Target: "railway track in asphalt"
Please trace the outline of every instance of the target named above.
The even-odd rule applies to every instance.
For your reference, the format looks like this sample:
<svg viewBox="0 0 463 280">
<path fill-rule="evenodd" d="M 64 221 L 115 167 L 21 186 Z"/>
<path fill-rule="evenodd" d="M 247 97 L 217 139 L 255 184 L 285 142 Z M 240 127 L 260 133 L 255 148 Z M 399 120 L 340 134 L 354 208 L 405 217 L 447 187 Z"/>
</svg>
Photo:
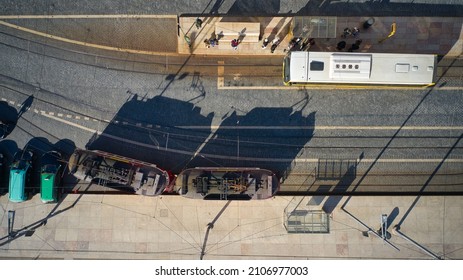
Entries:
<svg viewBox="0 0 463 280">
<path fill-rule="evenodd" d="M 282 63 L 282 56 L 263 59 L 255 59 L 251 60 L 244 56 L 243 59 L 233 57 L 231 58 L 225 58 L 218 56 L 197 56 L 201 59 L 188 60 L 186 65 L 185 60 L 190 56 L 182 55 L 157 55 L 159 56 L 130 54 L 122 55 L 118 53 L 111 55 L 92 49 L 92 51 L 86 51 L 85 48 L 60 46 L 50 43 L 42 38 L 38 39 L 26 38 L 19 35 L 8 33 L 4 31 L 0 31 L 0 35 L 8 37 L 18 42 L 16 44 L 8 43 L 0 39 L 0 44 L 6 47 L 33 54 L 68 62 L 77 63 L 82 65 L 96 67 L 109 70 L 156 75 L 170 75 L 182 72 L 190 72 L 199 71 L 201 76 L 208 77 L 217 77 L 217 72 L 218 60 L 225 60 L 226 69 L 225 78 L 234 79 L 238 76 L 245 76 L 251 78 L 260 78 L 281 79 Z M 454 78 L 461 79 L 463 76 L 463 59 L 459 58 L 447 58 L 439 62 L 437 72 L 439 77 Z M 47 47 L 51 51 L 44 51 Z M 257 67 L 260 71 L 254 71 Z"/>
</svg>

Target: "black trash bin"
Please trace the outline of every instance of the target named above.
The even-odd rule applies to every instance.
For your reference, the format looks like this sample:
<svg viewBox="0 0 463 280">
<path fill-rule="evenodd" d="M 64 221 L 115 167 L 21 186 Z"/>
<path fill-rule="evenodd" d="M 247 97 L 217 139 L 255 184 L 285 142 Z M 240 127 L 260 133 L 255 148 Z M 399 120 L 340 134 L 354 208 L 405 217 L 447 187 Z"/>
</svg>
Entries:
<svg viewBox="0 0 463 280">
<path fill-rule="evenodd" d="M 374 24 L 375 21 L 374 18 L 370 18 L 364 22 L 363 27 L 366 29 L 370 27 Z"/>
</svg>

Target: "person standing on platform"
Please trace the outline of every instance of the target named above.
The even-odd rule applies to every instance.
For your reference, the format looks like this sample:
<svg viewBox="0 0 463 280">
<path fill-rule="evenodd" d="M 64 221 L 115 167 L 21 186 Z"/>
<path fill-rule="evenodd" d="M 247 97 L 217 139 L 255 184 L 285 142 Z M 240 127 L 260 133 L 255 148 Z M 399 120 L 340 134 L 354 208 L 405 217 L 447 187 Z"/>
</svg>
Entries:
<svg viewBox="0 0 463 280">
<path fill-rule="evenodd" d="M 237 50 L 238 49 L 239 41 L 238 39 L 233 39 L 231 42 L 231 46 L 235 49 L 233 50 Z"/>
</svg>

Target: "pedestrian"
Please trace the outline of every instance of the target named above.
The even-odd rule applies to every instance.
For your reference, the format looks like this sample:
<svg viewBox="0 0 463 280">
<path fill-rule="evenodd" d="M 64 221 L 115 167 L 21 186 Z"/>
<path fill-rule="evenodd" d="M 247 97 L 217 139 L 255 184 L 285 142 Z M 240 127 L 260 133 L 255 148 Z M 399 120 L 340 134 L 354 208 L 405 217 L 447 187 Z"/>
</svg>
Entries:
<svg viewBox="0 0 463 280">
<path fill-rule="evenodd" d="M 351 29 L 349 28 L 345 28 L 342 35 L 341 36 L 342 38 L 346 38 L 346 37 L 351 35 L 352 33 Z"/>
<path fill-rule="evenodd" d="M 355 37 L 358 37 L 360 30 L 359 32 L 359 28 L 355 27 L 354 27 L 352 31 L 352 35 Z"/>
<path fill-rule="evenodd" d="M 344 41 L 340 41 L 337 45 L 336 49 L 339 51 L 343 50 L 346 46 L 346 42 Z"/>
<path fill-rule="evenodd" d="M 269 43 L 269 42 L 268 38 L 266 38 L 263 40 L 262 49 L 265 49 Z"/>
<path fill-rule="evenodd" d="M 205 46 L 206 48 L 210 48 L 210 42 L 209 44 L 210 41 L 206 39 L 204 40 Z"/>
<path fill-rule="evenodd" d="M 209 43 L 211 47 L 215 47 L 215 44 L 216 46 L 218 42 L 217 39 L 213 38 L 211 38 L 210 40 L 209 38 Z"/>
<path fill-rule="evenodd" d="M 238 49 L 239 41 L 238 39 L 233 39 L 231 42 L 231 46 L 235 49 L 233 50 L 237 50 Z"/>
<path fill-rule="evenodd" d="M 348 50 L 350 52 L 352 52 L 359 49 L 360 43 L 361 45 L 362 40 L 355 40 L 357 41 L 353 44 L 352 45 Z"/>
<path fill-rule="evenodd" d="M 199 29 L 201 28 L 203 21 L 201 19 L 197 18 L 195 22 L 196 28 Z"/>
<path fill-rule="evenodd" d="M 272 42 L 271 53 L 274 53 L 275 50 L 277 46 L 278 46 L 280 42 L 280 38 L 278 37 L 276 37 Z"/>
</svg>

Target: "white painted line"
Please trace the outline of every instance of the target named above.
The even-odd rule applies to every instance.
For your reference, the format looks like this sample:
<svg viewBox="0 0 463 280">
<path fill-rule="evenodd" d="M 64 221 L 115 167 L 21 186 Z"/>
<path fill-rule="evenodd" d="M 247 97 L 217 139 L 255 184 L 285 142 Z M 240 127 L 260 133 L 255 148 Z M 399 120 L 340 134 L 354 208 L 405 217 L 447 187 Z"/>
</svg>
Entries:
<svg viewBox="0 0 463 280">
<path fill-rule="evenodd" d="M 55 114 L 54 112 L 49 112 L 48 114 L 52 116 L 56 115 Z"/>
<path fill-rule="evenodd" d="M 66 115 L 67 118 L 72 118 L 72 115 Z"/>
<path fill-rule="evenodd" d="M 79 116 L 75 116 L 75 120 L 76 119 L 80 120 L 82 118 Z"/>
<path fill-rule="evenodd" d="M 144 15 L 122 14 L 114 14 L 112 15 L 0 15 L 0 19 L 116 19 L 125 18 L 129 19 L 148 18 L 177 18 L 177 15 Z"/>
<path fill-rule="evenodd" d="M 99 121 L 97 119 L 93 119 L 94 123 L 95 122 Z"/>
<path fill-rule="evenodd" d="M 148 124 L 147 126 L 148 128 L 152 128 L 154 126 L 152 124 Z"/>
<path fill-rule="evenodd" d="M 76 127 L 83 130 L 88 131 L 92 133 L 96 133 L 100 134 L 102 133 L 96 130 L 92 129 L 91 129 L 75 123 L 73 123 L 69 121 L 56 117 L 52 116 L 53 115 L 41 114 L 44 116 L 48 118 L 53 119 L 60 122 Z"/>
<path fill-rule="evenodd" d="M 2 97 L 1 99 L 2 101 L 6 101 L 8 100 Z"/>
<path fill-rule="evenodd" d="M 430 159 L 414 159 L 410 158 L 406 159 L 372 159 L 364 158 L 358 163 L 374 163 L 372 162 L 381 163 L 439 163 L 443 161 L 443 159 L 442 158 Z M 315 158 L 310 158 L 305 159 L 301 158 L 294 159 L 295 162 L 300 163 L 318 163 L 319 159 Z M 448 163 L 463 163 L 463 159 L 446 159 L 445 162 Z"/>
<path fill-rule="evenodd" d="M 140 123 L 136 123 L 137 128 L 138 127 L 141 127 L 143 125 Z"/>
<path fill-rule="evenodd" d="M 397 126 L 228 126 L 213 125 L 209 126 L 177 126 L 177 128 L 186 129 L 192 129 L 215 130 L 219 129 L 232 130 L 253 130 L 257 129 L 264 130 L 400 130 L 463 130 L 463 126 L 403 126 L 405 127 Z"/>
<path fill-rule="evenodd" d="M 195 152 L 191 152 L 166 148 L 160 148 L 159 146 L 137 142 L 132 140 L 127 139 L 103 133 L 100 131 L 83 126 L 63 119 L 46 114 L 42 114 L 43 116 L 69 125 L 83 130 L 123 142 L 158 150 L 161 149 L 169 152 L 188 155 L 197 156 L 199 155 L 205 158 L 224 159 L 235 159 L 236 157 L 223 156 L 212 154 L 200 154 L 201 147 Z M 363 158 L 359 163 L 371 163 L 375 162 L 380 163 L 439 163 L 443 161 L 443 159 L 436 158 L 436 159 L 418 159 L 375 159 Z M 298 163 L 318 163 L 319 159 L 315 158 L 278 159 L 260 158 L 240 157 L 240 160 L 252 161 L 259 162 L 257 161 L 276 162 L 289 162 L 294 161 Z M 445 163 L 463 163 L 463 159 L 446 159 Z M 215 133 L 211 133 L 212 136 Z"/>
<path fill-rule="evenodd" d="M 224 61 L 218 61 L 218 65 L 217 74 L 218 75 L 217 82 L 217 88 L 219 89 L 224 88 L 224 76 L 223 78 L 224 72 Z"/>
<path fill-rule="evenodd" d="M 121 123 L 124 125 L 128 125 L 128 122 L 124 121 Z"/>
<path fill-rule="evenodd" d="M 58 113 L 57 116 L 59 117 L 63 117 L 63 114 L 62 113 Z"/>
<path fill-rule="evenodd" d="M 9 101 L 10 104 L 15 105 L 15 102 L 13 101 Z"/>
<path fill-rule="evenodd" d="M 36 109 L 34 109 L 34 113 L 38 113 L 40 112 Z"/>
<path fill-rule="evenodd" d="M 323 86 L 267 86 L 224 86 L 224 77 L 218 77 L 218 89 L 221 90 L 305 90 L 344 90 L 348 89 L 363 90 L 398 90 L 402 91 L 407 90 L 417 90 L 430 89 L 432 88 L 426 87 L 410 87 L 382 86 L 382 87 L 370 85 L 361 87 L 345 86 L 329 86 L 331 85 Z M 438 91 L 449 90 L 463 90 L 463 87 L 434 87 L 432 90 Z"/>
<path fill-rule="evenodd" d="M 90 120 L 90 118 L 88 117 L 84 117 L 85 120 Z"/>
</svg>

